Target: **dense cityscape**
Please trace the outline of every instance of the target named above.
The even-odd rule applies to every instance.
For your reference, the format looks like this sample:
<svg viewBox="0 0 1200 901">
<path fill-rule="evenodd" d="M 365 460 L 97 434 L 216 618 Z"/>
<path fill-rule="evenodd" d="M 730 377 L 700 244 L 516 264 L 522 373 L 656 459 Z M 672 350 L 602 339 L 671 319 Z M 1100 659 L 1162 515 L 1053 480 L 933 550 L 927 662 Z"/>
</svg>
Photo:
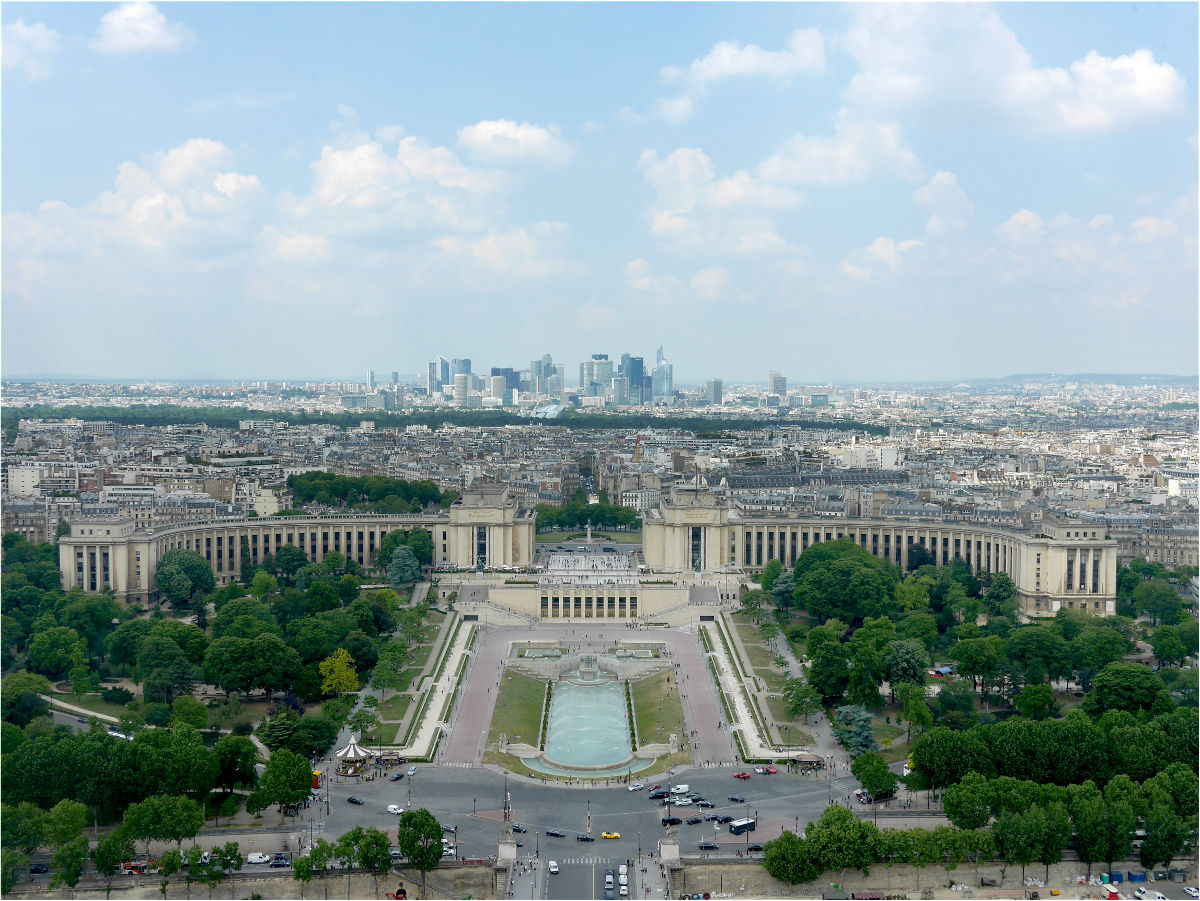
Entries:
<svg viewBox="0 0 1200 901">
<path fill-rule="evenodd" d="M 404 3 L 9 2 L 0 5 L 3 147 L 0 245 L 0 896 L 6 899 L 502 899 L 508 901 L 851 899 L 1200 900 L 1200 420 L 1196 72 L 1200 70 L 1200 6 L 1194 3 Z"/>
</svg>

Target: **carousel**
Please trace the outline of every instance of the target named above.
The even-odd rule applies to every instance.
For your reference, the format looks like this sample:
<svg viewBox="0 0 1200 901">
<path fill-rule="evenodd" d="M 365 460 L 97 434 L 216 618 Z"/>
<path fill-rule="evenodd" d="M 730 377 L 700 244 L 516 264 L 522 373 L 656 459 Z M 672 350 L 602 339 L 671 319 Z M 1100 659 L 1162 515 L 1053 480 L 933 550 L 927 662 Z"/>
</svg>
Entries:
<svg viewBox="0 0 1200 901">
<path fill-rule="evenodd" d="M 360 778 L 365 775 L 364 770 L 368 762 L 376 755 L 361 746 L 358 742 L 358 734 L 353 732 L 347 746 L 335 752 L 334 756 L 337 762 L 337 776 Z"/>
</svg>

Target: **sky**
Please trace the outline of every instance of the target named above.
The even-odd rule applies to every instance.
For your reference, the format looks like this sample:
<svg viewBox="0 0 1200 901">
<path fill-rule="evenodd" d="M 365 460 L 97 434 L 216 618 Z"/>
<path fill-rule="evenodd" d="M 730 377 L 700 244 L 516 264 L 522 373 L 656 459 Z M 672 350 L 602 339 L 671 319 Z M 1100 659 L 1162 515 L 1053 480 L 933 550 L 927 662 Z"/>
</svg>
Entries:
<svg viewBox="0 0 1200 901">
<path fill-rule="evenodd" d="M 1042 372 L 1197 372 L 1197 5 L 1192 3 L 868 4 L 585 3 L 3 3 L 2 212 L 2 375 L 66 374 L 119 378 L 365 378 L 366 371 L 417 373 L 437 354 L 521 369 L 547 352 L 567 366 L 569 383 L 590 353 L 653 355 L 660 343 L 679 380 L 765 381 L 768 368 L 803 383 L 956 379 Z"/>
</svg>

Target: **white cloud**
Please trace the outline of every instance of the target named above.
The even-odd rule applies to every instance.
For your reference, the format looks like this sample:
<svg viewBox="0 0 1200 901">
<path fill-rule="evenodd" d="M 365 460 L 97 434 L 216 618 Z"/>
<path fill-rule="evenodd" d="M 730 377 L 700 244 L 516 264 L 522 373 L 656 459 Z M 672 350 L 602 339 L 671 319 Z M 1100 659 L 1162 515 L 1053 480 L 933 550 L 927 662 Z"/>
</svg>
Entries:
<svg viewBox="0 0 1200 901">
<path fill-rule="evenodd" d="M 974 207 L 958 184 L 956 176 L 952 173 L 941 171 L 934 175 L 931 181 L 914 192 L 913 198 L 916 203 L 931 212 L 925 227 L 926 234 L 930 236 L 962 231 L 966 228 L 974 212 Z"/>
<path fill-rule="evenodd" d="M 996 232 L 1003 240 L 1016 244 L 1028 243 L 1040 237 L 1045 232 L 1045 222 L 1038 214 L 1026 209 L 1021 209 L 1015 213 L 1005 222 L 996 228 Z"/>
<path fill-rule="evenodd" d="M 1097 214 L 1090 219 L 1087 226 L 1092 229 L 1098 229 L 1106 227 L 1113 223 L 1113 216 L 1106 214 Z"/>
<path fill-rule="evenodd" d="M 906 254 L 916 248 L 924 246 L 923 242 L 916 240 L 896 241 L 892 238 L 880 236 L 865 248 L 850 252 L 841 262 L 841 272 L 857 280 L 866 280 L 871 278 L 882 270 L 897 270 Z"/>
<path fill-rule="evenodd" d="M 1143 243 L 1149 243 L 1176 233 L 1177 227 L 1173 222 L 1154 216 L 1147 215 L 1139 218 L 1132 223 L 1131 228 L 1133 240 Z"/>
<path fill-rule="evenodd" d="M 729 269 L 719 266 L 702 269 L 694 273 L 690 280 L 690 284 L 697 297 L 702 300 L 716 300 L 728 295 L 733 285 L 733 274 Z"/>
<path fill-rule="evenodd" d="M 669 276 L 660 276 L 655 274 L 649 261 L 640 258 L 631 261 L 626 264 L 623 271 L 625 286 L 630 290 L 662 295 L 677 294 L 683 285 L 679 280 Z"/>
<path fill-rule="evenodd" d="M 718 42 L 705 56 L 696 59 L 687 67 L 666 66 L 659 72 L 664 82 L 683 82 L 685 91 L 678 96 L 658 99 L 654 108 L 655 115 L 675 125 L 693 116 L 706 85 L 731 78 L 752 76 L 785 78 L 798 74 L 814 74 L 824 72 L 826 64 L 823 36 L 818 28 L 795 29 L 788 38 L 785 50 L 768 50 L 753 44 L 743 44 L 733 40 Z"/>
<path fill-rule="evenodd" d="M 61 35 L 40 21 L 27 26 L 22 19 L 2 27 L 2 48 L 3 68 L 21 68 L 31 81 L 50 75 L 51 59 L 61 46 Z"/>
<path fill-rule="evenodd" d="M 717 178 L 710 158 L 700 148 L 679 148 L 662 160 L 653 149 L 644 151 L 639 160 L 638 169 L 656 192 L 656 198 L 647 208 L 651 234 L 674 245 L 676 249 L 744 254 L 771 254 L 786 249 L 786 242 L 777 234 L 773 220 L 756 213 L 764 209 L 789 209 L 804 203 L 804 194 L 788 188 L 768 184 L 741 170 L 726 178 Z"/>
<path fill-rule="evenodd" d="M 98 51 L 112 53 L 132 53 L 149 50 L 178 50 L 193 37 L 191 31 L 182 24 L 169 22 L 153 3 L 136 0 L 132 2 L 123 3 L 103 16 L 91 46 Z"/>
<path fill-rule="evenodd" d="M 903 111 L 942 124 L 1008 126 L 1031 130 L 1086 131 L 1122 128 L 1185 108 L 1185 82 L 1170 64 L 1156 62 L 1151 50 L 1141 49 L 1112 59 L 1093 51 L 1066 67 L 1039 67 L 995 9 L 985 4 L 863 4 L 854 6 L 854 20 L 843 37 L 843 44 L 863 69 L 850 83 L 847 96 L 856 105 L 892 116 Z"/>
<path fill-rule="evenodd" d="M 863 181 L 883 172 L 909 181 L 921 178 L 922 170 L 916 154 L 909 149 L 899 126 L 868 121 L 844 108 L 838 112 L 835 123 L 835 134 L 831 137 L 795 135 L 774 154 L 759 165 L 757 171 L 760 177 L 772 181 L 793 184 L 843 184 Z"/>
<path fill-rule="evenodd" d="M 327 258 L 329 246 L 326 236 L 303 233 L 279 234 L 272 228 L 269 233 L 273 240 L 272 250 L 277 257 L 285 262 L 311 265 L 322 262 Z"/>
<path fill-rule="evenodd" d="M 551 165 L 563 165 L 573 156 L 574 148 L 562 139 L 560 126 L 553 124 L 544 127 L 529 123 L 520 123 L 510 120 L 485 120 L 458 130 L 458 143 L 477 159 L 492 163 L 533 162 Z"/>
</svg>

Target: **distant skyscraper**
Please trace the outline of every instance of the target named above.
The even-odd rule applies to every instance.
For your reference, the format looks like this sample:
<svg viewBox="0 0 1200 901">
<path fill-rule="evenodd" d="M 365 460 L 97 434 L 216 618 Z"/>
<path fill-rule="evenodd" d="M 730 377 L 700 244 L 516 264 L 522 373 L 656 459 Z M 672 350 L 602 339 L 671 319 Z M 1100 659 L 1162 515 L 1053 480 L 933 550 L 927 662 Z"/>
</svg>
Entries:
<svg viewBox="0 0 1200 901">
<path fill-rule="evenodd" d="M 502 375 L 496 374 L 496 370 L 493 369 L 493 374 L 489 380 L 489 389 L 490 393 L 493 398 L 502 398 L 508 387 L 507 379 Z"/>
<path fill-rule="evenodd" d="M 769 371 L 767 382 L 767 393 L 785 396 L 787 392 L 787 379 L 778 371 Z"/>
<path fill-rule="evenodd" d="M 439 391 L 441 386 L 452 384 L 450 366 L 449 361 L 439 354 L 438 359 L 438 377 Z"/>
<path fill-rule="evenodd" d="M 441 392 L 441 387 L 438 362 L 434 361 L 427 364 L 425 378 L 426 394 L 431 397 Z"/>
<path fill-rule="evenodd" d="M 723 397 L 723 384 L 721 379 L 711 379 L 707 381 L 704 398 L 707 403 L 711 405 L 718 405 L 722 403 Z"/>
<path fill-rule="evenodd" d="M 466 403 L 471 383 L 471 373 L 459 373 L 454 376 L 453 386 L 453 395 L 454 403 L 459 406 L 464 406 Z"/>
<path fill-rule="evenodd" d="M 665 361 L 663 353 L 663 349 L 662 345 L 659 345 L 656 351 L 655 368 L 662 366 Z"/>
<path fill-rule="evenodd" d="M 391 385 L 394 387 L 399 385 L 399 375 L 398 371 L 392 371 L 391 376 Z"/>
<path fill-rule="evenodd" d="M 622 376 L 618 376 L 611 379 L 611 383 L 612 401 L 615 406 L 623 406 L 628 403 L 627 394 L 627 379 Z"/>
<path fill-rule="evenodd" d="M 368 386 L 370 390 L 374 390 L 376 387 L 376 376 L 375 372 L 372 368 L 368 373 Z"/>
<path fill-rule="evenodd" d="M 450 373 L 451 377 L 461 374 L 472 374 L 472 361 L 468 358 L 452 359 L 450 365 Z"/>
<path fill-rule="evenodd" d="M 591 359 L 580 364 L 580 383 L 584 396 L 603 396 L 610 385 L 613 377 L 613 365 L 607 354 L 593 354 Z"/>
<path fill-rule="evenodd" d="M 520 390 L 520 374 L 515 370 L 510 367 L 501 368 L 497 367 L 492 367 L 490 371 L 490 376 L 495 377 L 499 376 L 505 378 L 507 387 L 513 390 Z"/>
<path fill-rule="evenodd" d="M 645 378 L 645 369 L 643 357 L 634 357 L 627 354 L 622 354 L 621 363 L 618 374 L 626 379 L 627 387 L 627 402 L 631 404 L 643 404 L 643 385 Z"/>
<path fill-rule="evenodd" d="M 670 398 L 674 396 L 673 379 L 673 365 L 665 361 L 660 361 L 653 372 L 651 380 L 652 384 L 652 395 L 654 399 L 665 398 Z"/>
</svg>

